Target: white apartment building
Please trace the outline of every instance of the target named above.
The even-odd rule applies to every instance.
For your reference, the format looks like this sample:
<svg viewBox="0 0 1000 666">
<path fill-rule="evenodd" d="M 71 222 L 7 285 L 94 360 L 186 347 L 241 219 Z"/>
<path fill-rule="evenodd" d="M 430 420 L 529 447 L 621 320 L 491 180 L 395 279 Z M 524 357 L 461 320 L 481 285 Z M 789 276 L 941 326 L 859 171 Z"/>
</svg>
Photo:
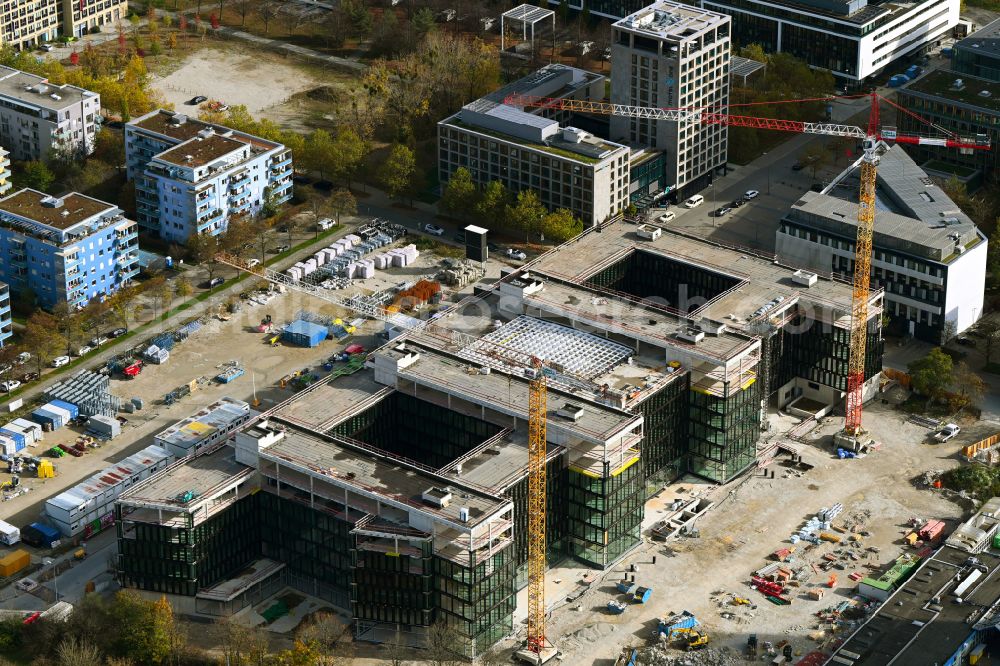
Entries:
<svg viewBox="0 0 1000 666">
<path fill-rule="evenodd" d="M 876 192 L 876 209 L 870 286 L 884 289 L 885 310 L 895 331 L 939 344 L 947 321 L 957 334 L 973 325 L 983 315 L 987 244 L 985 235 L 897 144 L 880 159 Z M 848 280 L 853 275 L 859 186 L 857 170 L 849 167 L 820 193 L 805 192 L 781 221 L 776 237 L 776 250 L 779 261 L 818 272 L 839 274 Z"/>
<path fill-rule="evenodd" d="M 729 103 L 730 21 L 728 16 L 667 0 L 659 1 L 613 24 L 611 102 L 624 105 L 667 108 L 688 107 L 723 107 Z M 682 196 L 701 189 L 711 182 L 713 170 L 726 164 L 728 132 L 726 125 L 703 124 L 697 120 L 681 123 L 670 121 L 611 116 L 610 139 L 633 145 L 648 145 L 665 152 L 665 183 Z"/>
<path fill-rule="evenodd" d="M 270 195 L 278 203 L 286 201 L 292 196 L 292 155 L 284 145 L 190 118 L 170 111 L 158 110 L 127 123 L 125 132 L 127 177 L 135 182 L 137 211 L 136 219 L 142 229 L 167 240 L 182 243 L 193 233 L 217 235 L 225 230 L 231 217 L 256 214 Z"/>
<path fill-rule="evenodd" d="M 474 181 L 481 185 L 498 180 L 510 191 L 533 190 L 549 210 L 567 208 L 587 226 L 601 222 L 617 214 L 628 206 L 630 149 L 622 144 L 605 140 L 573 127 L 563 127 L 558 120 L 568 115 L 533 109 L 521 109 L 502 103 L 506 96 L 514 92 L 535 96 L 586 99 L 603 97 L 604 76 L 558 64 L 548 66 L 464 107 L 457 113 L 438 123 L 440 182 L 444 185 L 459 167 L 468 169 Z"/>
<path fill-rule="evenodd" d="M 61 0 L 1 0 L 0 5 L 0 43 L 9 44 L 18 50 L 32 47 L 40 43 L 56 39 L 59 35 L 59 9 Z"/>
<path fill-rule="evenodd" d="M 82 156 L 92 153 L 99 128 L 101 103 L 99 94 L 69 84 L 53 85 L 45 78 L 7 67 L 0 67 L 0 143 L 7 148 L 11 157 L 18 160 L 44 160 L 54 151 L 65 151 Z"/>
<path fill-rule="evenodd" d="M 106 25 L 114 25 L 128 17 L 128 0 L 61 0 L 62 6 L 62 23 L 61 30 L 63 35 L 81 37 L 96 28 Z"/>
</svg>

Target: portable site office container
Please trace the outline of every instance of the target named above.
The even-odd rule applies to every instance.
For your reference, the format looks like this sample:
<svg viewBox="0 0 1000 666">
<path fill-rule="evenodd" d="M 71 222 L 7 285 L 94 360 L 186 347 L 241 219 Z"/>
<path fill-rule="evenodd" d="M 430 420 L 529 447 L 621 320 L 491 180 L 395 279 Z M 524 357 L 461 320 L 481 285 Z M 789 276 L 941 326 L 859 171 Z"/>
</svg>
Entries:
<svg viewBox="0 0 1000 666">
<path fill-rule="evenodd" d="M 0 428 L 0 435 L 8 438 L 14 441 L 16 445 L 15 450 L 19 451 L 23 449 L 27 446 L 27 438 L 23 432 L 5 428 Z"/>
<path fill-rule="evenodd" d="M 16 444 L 14 440 L 6 436 L 0 435 L 0 452 L 7 456 L 14 455 L 17 451 Z"/>
<path fill-rule="evenodd" d="M 63 415 L 63 425 L 69 425 L 70 421 L 74 418 L 71 411 L 51 402 L 43 406 L 48 411 Z"/>
<path fill-rule="evenodd" d="M 119 421 L 114 418 L 101 415 L 94 415 L 89 418 L 88 423 L 88 432 L 92 433 L 96 436 L 103 439 L 112 439 L 121 434 L 121 426 Z"/>
<path fill-rule="evenodd" d="M 20 430 L 25 435 L 27 445 L 30 446 L 34 443 L 41 441 L 43 438 L 43 434 L 41 426 L 35 422 L 20 418 L 13 421 L 4 428 Z"/>
<path fill-rule="evenodd" d="M 79 417 L 79 410 L 77 406 L 71 403 L 62 400 L 54 399 L 49 404 L 59 407 L 68 411 L 70 414 L 71 419 L 75 419 Z"/>
<path fill-rule="evenodd" d="M 31 412 L 32 420 L 41 425 L 45 430 L 46 426 L 50 430 L 55 430 L 59 429 L 64 425 L 63 420 L 63 415 L 57 412 L 51 411 L 44 407 L 41 407 Z"/>
<path fill-rule="evenodd" d="M 0 520 L 0 543 L 9 546 L 15 545 L 16 543 L 20 542 L 20 530 L 13 525 L 2 520 Z"/>
</svg>

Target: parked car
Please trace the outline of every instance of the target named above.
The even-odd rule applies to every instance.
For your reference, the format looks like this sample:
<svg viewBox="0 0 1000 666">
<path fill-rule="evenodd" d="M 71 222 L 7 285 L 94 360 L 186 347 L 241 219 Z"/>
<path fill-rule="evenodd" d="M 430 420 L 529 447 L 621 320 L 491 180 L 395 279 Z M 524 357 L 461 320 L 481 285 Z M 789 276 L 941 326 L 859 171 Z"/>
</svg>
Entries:
<svg viewBox="0 0 1000 666">
<path fill-rule="evenodd" d="M 760 193 L 756 190 L 749 190 L 744 193 L 743 197 L 745 201 L 749 201 L 758 197 Z"/>
<path fill-rule="evenodd" d="M 444 229 L 436 225 L 430 223 L 424 224 L 423 230 L 427 233 L 431 235 L 438 236 L 443 236 L 444 232 Z"/>
<path fill-rule="evenodd" d="M 42 51 L 46 52 L 50 52 L 52 51 L 54 47 L 50 44 L 44 44 L 40 47 Z"/>
<path fill-rule="evenodd" d="M 108 342 L 108 338 L 104 336 L 99 336 L 92 339 L 89 343 L 91 347 L 97 347 Z"/>
<path fill-rule="evenodd" d="M 528 256 L 522 251 L 518 250 L 514 248 L 508 248 L 505 253 L 507 257 L 515 260 L 524 261 Z"/>
<path fill-rule="evenodd" d="M 8 373 L 12 370 L 13 370 L 13 365 L 11 364 L 3 364 L 5 365 L 0 365 L 0 375 Z"/>
<path fill-rule="evenodd" d="M 247 260 L 246 264 L 248 268 L 253 268 L 257 266 L 261 263 L 259 259 L 255 258 L 250 258 L 252 259 Z"/>
<path fill-rule="evenodd" d="M 934 434 L 934 439 L 942 443 L 946 442 L 958 435 L 962 429 L 956 424 L 952 423 L 948 423 Z"/>
<path fill-rule="evenodd" d="M 201 95 L 197 95 L 189 100 L 188 103 L 190 105 L 198 105 L 208 100 L 206 96 Z"/>
<path fill-rule="evenodd" d="M 70 361 L 70 357 L 63 355 L 54 358 L 51 363 L 52 367 L 56 368 L 61 367 L 67 365 Z"/>
<path fill-rule="evenodd" d="M 24 384 L 38 379 L 38 373 L 34 372 L 24 373 L 20 378 L 20 381 Z"/>
<path fill-rule="evenodd" d="M 715 211 L 715 217 L 722 217 L 731 212 L 731 208 L 727 206 L 723 206 Z"/>
<path fill-rule="evenodd" d="M 964 335 L 956 337 L 956 343 L 960 345 L 972 347 L 976 347 L 976 340 L 973 339 Z"/>
<path fill-rule="evenodd" d="M 208 284 L 208 288 L 213 288 L 222 284 L 225 282 L 225 278 L 221 277 L 215 277 L 210 280 Z"/>
<path fill-rule="evenodd" d="M 0 390 L 6 392 L 10 392 L 20 387 L 21 386 L 21 382 L 17 380 L 8 380 L 6 381 L 0 382 Z"/>
<path fill-rule="evenodd" d="M 744 200 L 740 199 L 736 199 L 729 204 L 729 207 L 734 209 L 738 208 L 742 206 L 746 203 Z"/>
<path fill-rule="evenodd" d="M 286 244 L 276 246 L 273 250 L 273 253 L 280 254 L 289 250 L 290 246 Z"/>
<path fill-rule="evenodd" d="M 31 360 L 31 354 L 28 352 L 22 352 L 17 355 L 16 362 L 19 366 Z"/>
<path fill-rule="evenodd" d="M 93 347 L 89 345 L 83 345 L 76 350 L 75 355 L 79 356 L 83 356 L 88 353 L 92 351 Z"/>
<path fill-rule="evenodd" d="M 119 337 L 127 333 L 127 328 L 121 327 L 117 327 L 119 328 L 114 329 L 107 334 L 108 337 L 112 339 Z"/>
<path fill-rule="evenodd" d="M 661 223 L 666 223 L 675 219 L 677 215 L 672 211 L 667 211 L 657 217 L 657 221 Z"/>
<path fill-rule="evenodd" d="M 797 162 L 792 165 L 792 170 L 795 171 L 799 171 L 805 168 L 805 164 L 801 162 Z"/>
</svg>

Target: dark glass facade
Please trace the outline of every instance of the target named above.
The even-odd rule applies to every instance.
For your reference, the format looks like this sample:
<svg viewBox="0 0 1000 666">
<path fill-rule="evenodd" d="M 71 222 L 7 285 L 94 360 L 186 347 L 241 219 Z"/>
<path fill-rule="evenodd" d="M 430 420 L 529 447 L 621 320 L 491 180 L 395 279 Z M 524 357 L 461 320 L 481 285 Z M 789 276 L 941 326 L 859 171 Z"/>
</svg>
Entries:
<svg viewBox="0 0 1000 666">
<path fill-rule="evenodd" d="M 123 522 L 121 508 L 116 506 L 116 524 L 119 548 L 119 574 L 122 585 L 158 592 L 192 596 L 199 590 L 213 585 L 230 577 L 248 563 L 261 556 L 261 530 L 257 517 L 259 513 L 257 494 L 235 502 L 232 506 L 196 526 L 192 525 L 189 515 L 187 527 L 171 527 L 142 523 Z"/>
<path fill-rule="evenodd" d="M 599 272 L 587 280 L 588 284 L 621 292 L 642 299 L 646 299 L 685 312 L 696 309 L 709 300 L 739 284 L 739 280 L 730 276 L 695 267 L 690 264 L 674 261 L 667 257 L 642 251 L 634 251 L 626 258 Z"/>
<path fill-rule="evenodd" d="M 645 498 L 642 468 L 637 455 L 616 469 L 606 464 L 602 475 L 570 466 L 568 474 L 567 541 L 568 554 L 581 561 L 602 568 L 609 566 L 640 541 L 640 532 Z"/>
<path fill-rule="evenodd" d="M 760 393 L 758 381 L 751 379 L 748 384 L 737 389 L 724 397 L 697 390 L 690 391 L 690 406 L 688 424 L 688 431 L 690 443 L 690 470 L 697 475 L 722 483 L 727 482 L 748 468 L 755 460 L 760 421 Z M 726 383 L 726 394 L 730 387 Z"/>
<path fill-rule="evenodd" d="M 470 648 L 474 648 L 477 654 L 485 650 L 496 641 L 510 633 L 513 627 L 512 615 L 516 605 L 515 590 L 515 567 L 512 548 L 508 547 L 468 567 L 440 557 L 434 558 L 436 592 L 438 597 L 440 619 L 454 627 L 470 641 Z"/>
<path fill-rule="evenodd" d="M 850 332 L 847 328 L 835 327 L 816 322 L 808 322 L 802 316 L 788 324 L 791 328 L 803 331 L 799 333 L 779 333 L 772 341 L 772 346 L 777 347 L 780 354 L 771 385 L 774 390 L 797 377 L 846 391 L 849 360 L 849 348 Z M 865 379 L 869 379 L 882 370 L 881 362 L 884 344 L 881 338 L 880 324 L 876 316 L 869 321 L 866 344 Z"/>
<path fill-rule="evenodd" d="M 670 482 L 687 472 L 687 454 L 688 450 L 687 429 L 688 405 L 688 377 L 685 373 L 640 404 L 638 408 L 644 419 L 641 458 L 647 496 L 655 492 L 663 485 Z"/>
<path fill-rule="evenodd" d="M 546 538 L 550 563 L 554 558 L 556 553 L 563 551 L 566 526 L 566 512 L 568 473 L 566 466 L 566 451 L 548 461 L 546 469 L 546 503 L 547 507 L 546 526 Z M 525 476 L 508 488 L 502 495 L 512 501 L 513 505 L 514 536 L 513 557 L 516 570 L 516 580 L 518 590 L 527 584 L 528 528 L 528 518 L 527 513 L 528 491 L 527 477 Z"/>
<path fill-rule="evenodd" d="M 411 459 L 435 469 L 441 468 L 500 432 L 501 428 L 482 420 L 440 407 L 403 393 L 393 392 L 386 398 L 335 427 L 334 434 L 353 438 L 394 454 Z"/>
</svg>

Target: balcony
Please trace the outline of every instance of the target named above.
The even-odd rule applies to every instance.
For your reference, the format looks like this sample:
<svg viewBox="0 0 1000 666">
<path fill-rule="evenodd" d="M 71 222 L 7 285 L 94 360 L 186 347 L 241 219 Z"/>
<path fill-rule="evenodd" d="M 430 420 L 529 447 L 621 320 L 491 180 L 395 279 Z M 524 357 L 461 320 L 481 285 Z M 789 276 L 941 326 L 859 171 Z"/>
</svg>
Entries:
<svg viewBox="0 0 1000 666">
<path fill-rule="evenodd" d="M 238 179 L 230 181 L 229 186 L 231 192 L 237 191 L 246 185 L 250 183 L 250 175 L 241 175 Z"/>
<path fill-rule="evenodd" d="M 272 161 L 268 166 L 273 169 L 278 169 L 291 164 L 292 160 L 290 154 L 286 153 L 286 154 L 275 156 Z"/>
<path fill-rule="evenodd" d="M 137 226 L 133 226 L 124 232 L 116 232 L 116 240 L 118 244 L 128 243 L 130 241 L 138 239 L 138 231 Z"/>
<path fill-rule="evenodd" d="M 223 212 L 222 209 L 217 208 L 206 211 L 205 213 L 199 212 L 197 218 L 199 225 L 222 217 Z"/>
<path fill-rule="evenodd" d="M 130 268 L 125 269 L 121 269 L 118 274 L 119 281 L 123 282 L 131 279 L 139 274 L 139 266 L 135 266 Z"/>
<path fill-rule="evenodd" d="M 117 260 L 118 265 L 122 266 L 134 263 L 138 260 L 138 255 L 134 253 L 124 255 L 120 256 Z"/>
<path fill-rule="evenodd" d="M 234 205 L 231 209 L 234 213 L 243 213 L 248 212 L 251 206 L 251 201 L 248 199 Z"/>
</svg>

